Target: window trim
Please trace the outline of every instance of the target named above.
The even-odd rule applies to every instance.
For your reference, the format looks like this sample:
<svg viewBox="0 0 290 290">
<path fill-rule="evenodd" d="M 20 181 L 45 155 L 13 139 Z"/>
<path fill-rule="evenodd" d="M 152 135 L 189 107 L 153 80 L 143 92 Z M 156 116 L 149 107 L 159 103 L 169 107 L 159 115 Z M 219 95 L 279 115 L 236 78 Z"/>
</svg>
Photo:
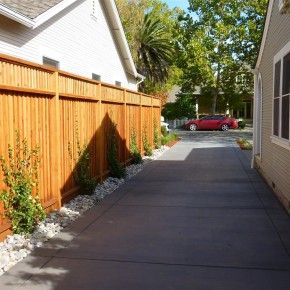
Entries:
<svg viewBox="0 0 290 290">
<path fill-rule="evenodd" d="M 289 139 L 286 139 L 281 137 L 282 133 L 282 100 L 283 96 L 282 92 L 283 88 L 283 76 L 284 62 L 284 58 L 289 52 L 290 54 L 290 41 L 274 56 L 273 61 L 273 70 L 272 74 L 273 76 L 272 97 L 272 122 L 271 139 L 272 143 L 276 144 L 282 147 L 290 150 L 290 137 L 289 135 Z M 279 103 L 279 122 L 278 124 L 279 128 L 278 132 L 278 136 L 274 135 L 274 116 L 275 84 L 275 66 L 280 60 L 281 62 L 280 68 L 280 72 Z M 290 112 L 289 114 L 289 129 L 290 127 Z"/>
</svg>

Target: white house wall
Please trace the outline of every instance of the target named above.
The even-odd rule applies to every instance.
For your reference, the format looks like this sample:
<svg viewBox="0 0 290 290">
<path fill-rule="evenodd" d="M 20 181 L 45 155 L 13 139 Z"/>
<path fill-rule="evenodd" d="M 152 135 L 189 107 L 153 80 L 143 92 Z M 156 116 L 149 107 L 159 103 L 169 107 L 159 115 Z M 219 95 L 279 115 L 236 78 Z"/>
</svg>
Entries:
<svg viewBox="0 0 290 290">
<path fill-rule="evenodd" d="M 278 195 L 290 213 L 290 147 L 286 149 L 279 145 L 278 145 L 271 141 L 272 132 L 273 108 L 273 60 L 275 55 L 287 44 L 290 39 L 290 21 L 289 14 L 280 14 L 278 7 L 278 1 L 274 1 L 273 9 L 271 15 L 268 32 L 263 53 L 258 71 L 261 77 L 262 85 L 262 105 L 261 118 L 262 122 L 261 127 L 261 158 L 256 158 L 256 165 L 262 173 L 270 185 Z M 257 81 L 255 85 L 259 85 Z"/>
<path fill-rule="evenodd" d="M 117 81 L 121 82 L 122 87 L 128 88 L 132 90 L 137 90 L 136 81 L 126 73 L 115 42 L 111 33 L 106 17 L 99 1 L 86 0 L 88 1 L 78 1 L 40 26 L 34 29 L 28 28 L 3 16 L 0 16 L 0 52 L 38 63 L 42 63 L 43 56 L 54 59 L 60 62 L 59 69 L 90 78 L 93 72 L 101 76 L 101 81 L 113 84 Z M 97 17 L 92 16 L 92 3 L 95 2 L 95 16 Z"/>
</svg>

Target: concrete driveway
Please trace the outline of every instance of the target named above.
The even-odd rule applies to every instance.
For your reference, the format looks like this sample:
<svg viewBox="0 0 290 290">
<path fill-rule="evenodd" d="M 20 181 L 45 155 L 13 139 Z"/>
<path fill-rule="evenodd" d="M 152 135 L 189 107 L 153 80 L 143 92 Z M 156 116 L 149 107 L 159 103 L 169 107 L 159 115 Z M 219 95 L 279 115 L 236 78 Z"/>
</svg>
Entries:
<svg viewBox="0 0 290 290">
<path fill-rule="evenodd" d="M 290 220 L 268 187 L 254 170 L 250 169 L 249 154 L 240 151 L 234 141 L 239 131 L 231 132 L 181 132 L 183 140 L 165 153 L 158 161 L 148 164 L 145 169 L 61 234 L 39 249 L 0 278 L 0 289 L 53 289 L 148 290 L 216 290 L 220 289 L 235 290 L 283 290 L 290 289 Z"/>
</svg>

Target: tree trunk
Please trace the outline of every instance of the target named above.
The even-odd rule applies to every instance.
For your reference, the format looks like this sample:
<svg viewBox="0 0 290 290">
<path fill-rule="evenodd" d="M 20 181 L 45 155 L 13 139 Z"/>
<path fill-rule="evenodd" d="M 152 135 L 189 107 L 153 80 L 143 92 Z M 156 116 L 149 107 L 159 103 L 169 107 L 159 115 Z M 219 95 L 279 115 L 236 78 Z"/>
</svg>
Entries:
<svg viewBox="0 0 290 290">
<path fill-rule="evenodd" d="M 216 113 L 216 109 L 217 101 L 218 94 L 217 90 L 214 90 L 214 92 L 212 102 L 212 114 L 215 114 Z"/>
</svg>

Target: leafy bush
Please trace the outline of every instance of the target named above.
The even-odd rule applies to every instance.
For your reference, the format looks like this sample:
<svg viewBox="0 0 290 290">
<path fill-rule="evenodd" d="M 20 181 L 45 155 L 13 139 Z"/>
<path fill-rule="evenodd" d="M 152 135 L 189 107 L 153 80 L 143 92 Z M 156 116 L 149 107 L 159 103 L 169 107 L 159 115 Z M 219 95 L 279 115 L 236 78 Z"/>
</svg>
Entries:
<svg viewBox="0 0 290 290">
<path fill-rule="evenodd" d="M 137 141 L 136 132 L 134 128 L 131 129 L 130 142 L 130 152 L 132 159 L 133 164 L 137 164 L 142 163 L 142 157 L 139 151 L 138 144 L 137 146 Z"/>
<path fill-rule="evenodd" d="M 145 156 L 152 156 L 153 152 L 152 153 L 152 149 L 149 143 L 147 135 L 147 131 L 146 128 L 144 128 L 143 133 L 143 147 Z"/>
<path fill-rule="evenodd" d="M 117 134 L 117 128 L 116 130 L 117 125 L 115 123 L 111 123 L 111 125 L 109 129 L 108 140 L 108 148 L 107 155 L 109 166 L 110 171 L 112 177 L 121 178 L 125 177 L 125 173 L 126 175 L 125 169 L 119 161 L 118 159 Z"/>
<path fill-rule="evenodd" d="M 157 119 L 154 119 L 153 126 L 153 141 L 155 149 L 156 149 L 160 148 L 160 144 L 159 131 L 158 126 L 156 120 Z"/>
<path fill-rule="evenodd" d="M 243 129 L 245 128 L 246 124 L 246 122 L 242 120 L 240 121 L 238 121 L 238 128 Z"/>
<path fill-rule="evenodd" d="M 94 177 L 91 177 L 90 160 L 90 158 L 91 160 L 89 147 L 87 143 L 81 145 L 79 140 L 78 131 L 76 132 L 77 140 L 77 156 L 74 160 L 72 150 L 70 142 L 68 145 L 69 154 L 71 158 L 71 159 L 75 161 L 75 167 L 73 171 L 74 181 L 75 179 L 76 184 L 80 186 L 81 189 L 83 194 L 93 194 L 93 193 L 98 182 L 97 181 Z"/>
<path fill-rule="evenodd" d="M 236 140 L 242 150 L 252 150 L 253 146 L 249 141 L 243 138 L 240 138 Z"/>
<path fill-rule="evenodd" d="M 38 180 L 39 158 L 39 148 L 29 149 L 28 144 L 26 139 L 20 140 L 20 136 L 17 131 L 15 148 L 8 144 L 8 161 L 1 156 L 0 159 L 0 163 L 4 176 L 3 181 L 7 188 L 7 189 L 0 191 L 0 198 L 4 205 L 5 215 L 11 222 L 13 233 L 20 234 L 31 233 L 35 228 L 37 224 L 45 218 L 45 212 L 41 205 L 38 195 Z"/>
<path fill-rule="evenodd" d="M 178 135 L 175 133 L 171 133 L 167 135 L 162 137 L 161 140 L 161 144 L 164 145 L 168 144 L 169 142 L 178 140 Z"/>
<path fill-rule="evenodd" d="M 162 136 L 167 136 L 169 133 L 168 134 L 167 130 L 165 126 L 161 126 L 161 132 Z"/>
</svg>

